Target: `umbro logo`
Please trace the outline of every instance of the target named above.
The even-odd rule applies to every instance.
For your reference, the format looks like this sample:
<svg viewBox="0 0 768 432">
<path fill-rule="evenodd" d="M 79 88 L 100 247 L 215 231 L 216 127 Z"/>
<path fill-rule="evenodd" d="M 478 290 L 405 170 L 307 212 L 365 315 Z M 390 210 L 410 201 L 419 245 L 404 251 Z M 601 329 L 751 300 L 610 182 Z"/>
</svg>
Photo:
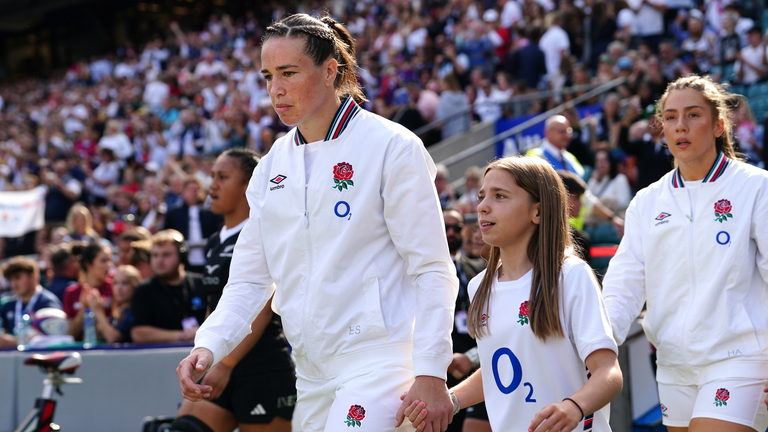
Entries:
<svg viewBox="0 0 768 432">
<path fill-rule="evenodd" d="M 261 404 L 258 404 L 250 413 L 250 415 L 263 415 L 267 414 L 266 410 L 264 408 Z"/>
<path fill-rule="evenodd" d="M 270 191 L 277 189 L 280 189 L 285 187 L 285 185 L 281 184 L 280 183 L 284 181 L 287 177 L 283 175 L 279 174 L 278 175 L 271 179 L 269 181 L 277 186 L 270 187 Z"/>
<path fill-rule="evenodd" d="M 657 226 L 662 224 L 669 223 L 669 219 L 672 215 L 666 212 L 662 212 L 654 219 L 658 221 L 660 221 L 654 225 Z"/>
</svg>

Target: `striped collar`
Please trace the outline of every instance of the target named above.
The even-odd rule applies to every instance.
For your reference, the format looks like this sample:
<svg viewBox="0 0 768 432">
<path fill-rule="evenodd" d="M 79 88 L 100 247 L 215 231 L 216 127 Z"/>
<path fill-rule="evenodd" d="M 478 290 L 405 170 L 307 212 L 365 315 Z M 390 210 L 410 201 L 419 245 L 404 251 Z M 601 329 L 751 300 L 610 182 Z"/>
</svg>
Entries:
<svg viewBox="0 0 768 432">
<path fill-rule="evenodd" d="M 715 162 L 708 173 L 703 180 L 702 183 L 707 183 L 714 182 L 721 177 L 731 163 L 732 161 L 723 152 L 719 152 Z M 674 170 L 672 178 L 672 184 L 673 188 L 684 188 L 685 186 L 679 167 Z"/>
<path fill-rule="evenodd" d="M 339 137 L 347 127 L 353 118 L 358 114 L 361 109 L 355 102 L 353 98 L 349 96 L 347 96 L 336 113 L 324 141 L 330 141 Z M 294 137 L 294 142 L 296 146 L 307 144 L 307 143 L 297 126 Z"/>
</svg>

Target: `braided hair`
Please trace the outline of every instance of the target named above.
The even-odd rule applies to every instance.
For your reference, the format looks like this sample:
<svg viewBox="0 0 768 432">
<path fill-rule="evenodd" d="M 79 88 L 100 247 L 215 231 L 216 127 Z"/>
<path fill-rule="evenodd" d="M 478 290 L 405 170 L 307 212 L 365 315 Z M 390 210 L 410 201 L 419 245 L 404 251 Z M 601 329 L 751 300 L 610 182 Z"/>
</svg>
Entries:
<svg viewBox="0 0 768 432">
<path fill-rule="evenodd" d="M 256 152 L 250 149 L 237 147 L 233 147 L 223 152 L 222 156 L 230 157 L 236 160 L 246 182 L 250 179 L 256 166 L 260 160 Z"/>
<path fill-rule="evenodd" d="M 357 80 L 357 61 L 355 55 L 355 42 L 343 24 L 337 22 L 328 15 L 318 19 L 306 14 L 295 14 L 274 23 L 267 28 L 262 38 L 262 44 L 273 37 L 297 37 L 302 36 L 306 37 L 305 53 L 318 66 L 330 58 L 334 58 L 338 64 L 337 74 L 334 82 L 334 86 L 339 96 L 349 95 L 359 102 L 368 101 Z"/>
</svg>

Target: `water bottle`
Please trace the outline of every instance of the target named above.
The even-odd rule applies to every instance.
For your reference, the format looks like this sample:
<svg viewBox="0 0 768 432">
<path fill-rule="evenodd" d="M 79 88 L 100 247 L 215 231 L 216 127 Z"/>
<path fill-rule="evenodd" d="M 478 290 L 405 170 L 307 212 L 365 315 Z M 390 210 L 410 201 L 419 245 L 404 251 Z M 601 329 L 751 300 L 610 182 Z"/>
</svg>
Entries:
<svg viewBox="0 0 768 432">
<path fill-rule="evenodd" d="M 87 308 L 84 317 L 84 341 L 83 348 L 88 349 L 95 347 L 97 343 L 96 328 L 95 317 L 95 313 L 89 308 Z"/>
<path fill-rule="evenodd" d="M 24 312 L 21 320 L 19 320 L 16 326 L 16 333 L 18 345 L 17 348 L 19 351 L 23 351 L 27 349 L 30 341 L 31 335 L 31 326 L 32 318 L 28 313 Z"/>
</svg>

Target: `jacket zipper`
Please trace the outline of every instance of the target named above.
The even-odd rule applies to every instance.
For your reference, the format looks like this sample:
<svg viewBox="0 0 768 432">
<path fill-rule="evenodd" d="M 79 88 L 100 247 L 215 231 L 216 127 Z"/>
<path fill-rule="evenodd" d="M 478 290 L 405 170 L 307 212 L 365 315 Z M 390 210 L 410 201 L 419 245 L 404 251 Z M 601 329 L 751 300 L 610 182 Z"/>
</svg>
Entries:
<svg viewBox="0 0 768 432">
<path fill-rule="evenodd" d="M 694 307 L 696 298 L 696 290 L 697 292 L 696 283 L 695 264 L 694 241 L 694 220 L 690 215 L 686 215 L 689 220 L 688 238 L 689 248 L 689 265 L 691 277 L 691 300 L 686 312 L 686 318 L 685 323 L 689 323 L 688 317 L 692 308 Z M 682 335 L 684 339 L 682 342 L 687 341 L 688 337 L 686 331 L 690 331 L 687 327 Z M 687 358 L 691 359 L 690 352 L 687 353 Z M 689 345 L 685 342 L 684 347 Z"/>
<path fill-rule="evenodd" d="M 311 365 L 315 366 L 310 346 L 311 338 L 307 337 L 308 333 L 307 322 L 309 319 L 308 310 L 311 280 L 312 280 L 313 264 L 313 252 L 310 231 L 310 221 L 308 209 L 308 195 L 306 185 L 305 188 L 305 195 L 304 199 L 305 209 L 305 235 L 307 247 L 308 265 L 308 270 L 306 286 L 306 292 L 304 298 L 304 304 L 302 316 L 302 321 L 303 337 L 305 342 L 307 359 Z"/>
</svg>

